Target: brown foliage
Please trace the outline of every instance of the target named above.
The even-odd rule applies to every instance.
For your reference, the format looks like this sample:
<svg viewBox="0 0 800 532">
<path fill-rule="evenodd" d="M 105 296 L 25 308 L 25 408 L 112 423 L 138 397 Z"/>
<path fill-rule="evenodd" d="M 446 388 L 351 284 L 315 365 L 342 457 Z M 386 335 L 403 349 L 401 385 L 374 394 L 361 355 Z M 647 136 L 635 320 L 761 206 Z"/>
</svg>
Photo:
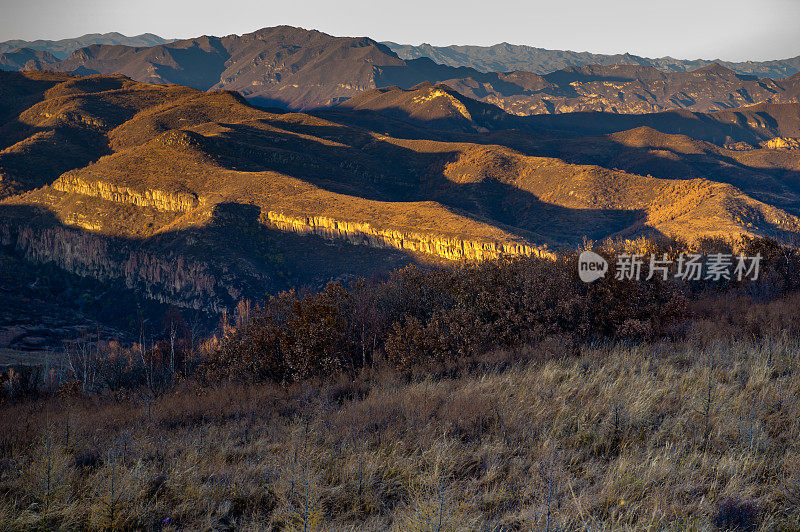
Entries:
<svg viewBox="0 0 800 532">
<path fill-rule="evenodd" d="M 686 307 L 681 289 L 673 283 L 659 282 L 638 283 L 608 279 L 587 286 L 577 278 L 576 254 L 568 254 L 556 261 L 534 258 L 488 262 L 448 269 L 424 269 L 412 266 L 397 271 L 383 282 L 360 280 L 348 286 L 333 282 L 318 294 L 300 296 L 292 290 L 273 298 L 250 314 L 249 320 L 228 332 L 219 350 L 204 364 L 203 375 L 209 379 L 287 382 L 345 371 L 350 372 L 380 359 L 401 370 L 444 369 L 497 349 L 515 348 L 552 337 L 584 339 L 616 338 L 651 339 L 665 334 L 685 316 Z"/>
</svg>

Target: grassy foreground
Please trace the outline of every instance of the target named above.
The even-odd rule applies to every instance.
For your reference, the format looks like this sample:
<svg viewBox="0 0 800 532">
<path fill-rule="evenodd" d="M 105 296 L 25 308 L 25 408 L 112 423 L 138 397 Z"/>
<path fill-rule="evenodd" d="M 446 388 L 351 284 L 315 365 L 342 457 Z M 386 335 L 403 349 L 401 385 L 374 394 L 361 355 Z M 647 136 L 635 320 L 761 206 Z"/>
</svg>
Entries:
<svg viewBox="0 0 800 532">
<path fill-rule="evenodd" d="M 495 352 L 447 377 L 410 380 L 395 372 L 374 369 L 340 382 L 283 386 L 234 384 L 210 389 L 186 385 L 154 399 L 133 395 L 110 398 L 60 397 L 6 404 L 0 413 L 0 529 L 105 529 L 497 530 L 800 530 L 800 340 L 784 335 L 765 340 L 686 340 L 641 345 L 607 344 L 581 348 L 577 356 L 564 356 L 558 342 L 546 342 L 513 352 Z"/>
</svg>

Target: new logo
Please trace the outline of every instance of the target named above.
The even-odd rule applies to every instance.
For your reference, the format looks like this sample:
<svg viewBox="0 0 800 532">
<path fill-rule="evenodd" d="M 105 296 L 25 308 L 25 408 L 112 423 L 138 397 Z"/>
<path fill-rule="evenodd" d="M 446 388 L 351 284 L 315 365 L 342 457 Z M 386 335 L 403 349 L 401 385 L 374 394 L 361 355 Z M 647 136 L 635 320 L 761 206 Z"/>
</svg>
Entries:
<svg viewBox="0 0 800 532">
<path fill-rule="evenodd" d="M 579 277 L 583 282 L 590 283 L 605 276 L 608 270 L 608 263 L 603 257 L 596 253 L 587 250 L 582 252 L 579 257 L 578 262 Z"/>
</svg>

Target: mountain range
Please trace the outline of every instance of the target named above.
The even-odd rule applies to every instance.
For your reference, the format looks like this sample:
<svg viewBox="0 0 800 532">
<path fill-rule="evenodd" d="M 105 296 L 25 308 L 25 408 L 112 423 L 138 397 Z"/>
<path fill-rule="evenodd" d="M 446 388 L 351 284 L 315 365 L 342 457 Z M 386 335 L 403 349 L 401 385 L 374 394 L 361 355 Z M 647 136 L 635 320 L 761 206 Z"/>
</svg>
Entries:
<svg viewBox="0 0 800 532">
<path fill-rule="evenodd" d="M 520 115 L 568 113 L 582 111 L 604 111 L 620 113 L 641 113 L 677 109 L 705 112 L 764 102 L 775 103 L 797 102 L 800 91 L 800 75 L 778 80 L 739 74 L 717 63 L 689 72 L 662 72 L 650 66 L 627 65 L 570 67 L 544 75 L 521 71 L 505 72 L 482 72 L 472 68 L 440 65 L 427 58 L 401 59 L 387 47 L 368 38 L 336 37 L 324 33 L 280 25 L 240 36 L 202 37 L 145 47 L 98 44 L 79 49 L 62 61 L 48 62 L 48 58 L 30 57 L 30 51 L 16 59 L 7 54 L 0 62 L 22 64 L 26 70 L 45 67 L 49 70 L 79 74 L 123 74 L 137 81 L 160 84 L 179 84 L 202 90 L 233 90 L 260 106 L 299 110 L 330 107 L 369 90 L 394 85 L 406 90 L 422 82 L 444 83 L 468 97 L 492 104 L 510 113 Z"/>
<path fill-rule="evenodd" d="M 603 54 L 562 50 L 552 50 L 530 46 L 510 44 L 505 42 L 489 46 L 454 45 L 446 46 L 434 46 L 424 43 L 416 46 L 385 41 L 385 45 L 402 59 L 407 60 L 426 57 L 439 64 L 454 67 L 470 67 L 482 72 L 497 72 L 526 71 L 538 74 L 548 74 L 565 68 L 593 65 L 627 65 L 650 66 L 664 72 L 676 72 L 689 71 L 718 63 L 739 74 L 778 79 L 788 77 L 800 72 L 800 56 L 779 60 L 735 62 L 703 59 L 650 58 L 629 54 Z M 77 49 L 96 44 L 144 47 L 170 43 L 175 39 L 166 39 L 150 33 L 129 37 L 116 32 L 101 34 L 88 34 L 80 37 L 60 40 L 11 40 L 0 43 L 0 55 L 22 48 L 50 53 L 56 60 L 63 60 Z"/>
<path fill-rule="evenodd" d="M 492 72 L 527 71 L 539 74 L 547 74 L 570 67 L 578 67 L 590 65 L 624 65 L 649 66 L 663 72 L 684 72 L 698 69 L 717 63 L 739 74 L 778 79 L 790 76 L 800 72 L 800 56 L 781 60 L 733 62 L 718 60 L 686 60 L 669 57 L 657 58 L 647 58 L 627 53 L 611 55 L 560 50 L 551 50 L 529 46 L 504 43 L 488 46 L 433 46 L 429 44 L 414 45 L 400 44 L 388 41 L 383 43 L 403 59 L 429 58 L 440 64 L 455 67 L 469 67 L 484 72 Z"/>
<path fill-rule="evenodd" d="M 306 114 L 259 109 L 231 90 L 204 92 L 176 85 L 142 84 L 121 76 L 91 76 L 34 72 L 2 74 L 2 116 L 0 166 L 4 242 L 34 261 L 52 261 L 71 271 L 101 279 L 119 277 L 159 299 L 186 307 L 220 309 L 246 294 L 270 292 L 293 283 L 323 279 L 334 272 L 365 271 L 365 256 L 373 267 L 412 260 L 480 259 L 519 254 L 548 254 L 552 249 L 588 238 L 664 233 L 688 238 L 737 234 L 792 235 L 800 231 L 800 189 L 796 151 L 782 150 L 775 139 L 800 137 L 800 105 L 782 104 L 701 115 L 683 112 L 631 115 L 594 113 L 590 122 L 575 114 L 516 117 L 438 84 L 424 83 L 412 89 L 375 89 L 332 109 Z M 749 149 L 729 150 L 713 141 L 748 142 Z M 317 235 L 298 248 L 297 234 Z M 340 250 L 332 254 L 324 241 L 338 243 Z M 692 130 L 697 140 L 676 132 Z"/>
<path fill-rule="evenodd" d="M 124 74 L 140 82 L 184 85 L 203 90 L 234 90 L 258 105 L 299 110 L 329 107 L 368 90 L 393 85 L 406 89 L 424 81 L 444 83 L 465 95 L 497 106 L 513 114 L 523 115 L 597 111 L 637 113 L 682 109 L 704 112 L 764 102 L 777 103 L 796 102 L 800 93 L 800 74 L 777 80 L 738 73 L 719 63 L 711 63 L 692 71 L 663 72 L 650 65 L 607 65 L 571 66 L 543 75 L 521 70 L 508 71 L 516 63 L 497 65 L 502 71 L 485 72 L 476 68 L 438 64 L 427 57 L 402 59 L 387 46 L 368 38 L 335 37 L 319 32 L 280 25 L 240 36 L 212 37 L 206 36 L 150 46 L 126 46 L 115 44 L 96 44 L 76 50 L 66 59 L 55 61 L 44 53 L 25 49 L 0 55 L 0 65 L 9 70 L 28 70 L 45 69 L 80 74 Z"/>
<path fill-rule="evenodd" d="M 10 311 L 0 314 L 0 348 L 30 346 L 35 322 L 68 323 L 84 296 L 59 302 L 33 296 L 53 279 L 85 279 L 97 299 L 112 297 L 132 316 L 145 300 L 213 314 L 294 286 L 320 287 L 332 279 L 377 274 L 409 263 L 446 263 L 530 255 L 551 256 L 559 249 L 589 240 L 666 235 L 689 239 L 762 235 L 793 243 L 800 237 L 800 74 L 780 80 L 741 75 L 717 63 L 692 72 L 665 73 L 648 66 L 574 66 L 550 74 L 481 72 L 471 68 L 439 65 L 426 58 L 401 60 L 386 46 L 367 38 L 344 38 L 282 26 L 241 36 L 205 37 L 146 47 L 97 44 L 77 50 L 50 70 L 0 71 L 0 260 L 21 274 L 3 277 L 3 297 Z"/>
<path fill-rule="evenodd" d="M 14 51 L 22 48 L 37 51 L 42 51 L 52 55 L 57 60 L 65 59 L 73 52 L 84 47 L 97 44 L 108 45 L 122 45 L 136 47 L 144 47 L 164 44 L 172 41 L 150 33 L 129 37 L 116 32 L 88 34 L 80 37 L 57 40 L 36 40 L 32 41 L 20 40 L 11 40 L 0 43 L 0 54 Z"/>
</svg>

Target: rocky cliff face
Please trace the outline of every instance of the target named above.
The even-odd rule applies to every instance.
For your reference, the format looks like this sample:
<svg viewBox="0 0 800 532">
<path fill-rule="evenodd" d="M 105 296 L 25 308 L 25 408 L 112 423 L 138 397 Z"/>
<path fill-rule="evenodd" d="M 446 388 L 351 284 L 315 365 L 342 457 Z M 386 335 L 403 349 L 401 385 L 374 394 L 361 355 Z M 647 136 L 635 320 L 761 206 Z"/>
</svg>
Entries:
<svg viewBox="0 0 800 532">
<path fill-rule="evenodd" d="M 548 255 L 546 250 L 521 242 L 498 242 L 475 240 L 396 229 L 378 229 L 366 222 L 345 221 L 323 216 L 311 215 L 291 215 L 276 211 L 266 210 L 262 217 L 263 222 L 279 230 L 302 234 L 313 234 L 331 240 L 339 239 L 357 245 L 364 245 L 376 248 L 392 248 L 404 251 L 427 254 L 449 260 L 484 260 L 510 256 L 533 255 Z M 169 192 L 153 189 L 137 190 L 101 181 L 86 181 L 77 177 L 66 175 L 58 179 L 53 186 L 56 190 L 69 193 L 88 195 L 110 201 L 174 212 L 189 212 L 206 203 L 205 199 L 192 193 Z"/>
<path fill-rule="evenodd" d="M 182 307 L 219 311 L 242 294 L 222 280 L 209 264 L 188 259 L 179 255 L 134 247 L 131 243 L 63 226 L 44 226 L 29 224 L 16 225 L 8 220 L 0 220 L 0 243 L 13 249 L 27 260 L 37 263 L 53 263 L 69 272 L 99 280 L 122 279 L 128 287 L 137 289 L 152 299 Z"/>
<path fill-rule="evenodd" d="M 189 192 L 170 192 L 154 189 L 136 190 L 128 187 L 102 181 L 89 181 L 67 174 L 54 181 L 52 186 L 57 190 L 63 192 L 87 195 L 119 203 L 130 204 L 140 207 L 148 207 L 163 211 L 178 212 L 188 212 L 198 207 L 201 203 L 197 195 Z"/>
<path fill-rule="evenodd" d="M 793 138 L 776 137 L 762 143 L 761 146 L 766 149 L 783 150 L 800 150 L 800 139 Z"/>
<path fill-rule="evenodd" d="M 233 268 L 224 251 L 219 248 L 220 261 L 214 253 L 204 260 L 193 259 L 184 252 L 198 237 L 193 235 L 224 226 L 224 231 L 238 231 L 243 228 L 242 217 L 251 230 L 259 231 L 258 227 L 303 235 L 315 235 L 325 239 L 380 249 L 391 249 L 453 261 L 464 260 L 475 261 L 525 255 L 550 256 L 548 250 L 527 244 L 522 239 L 502 242 L 392 228 L 378 228 L 367 222 L 348 221 L 317 215 L 290 214 L 253 205 L 231 204 L 214 204 L 198 218 L 204 222 L 184 235 L 153 233 L 152 237 L 141 240 L 112 237 L 95 231 L 99 226 L 91 217 L 76 223 L 68 216 L 59 223 L 34 221 L 19 217 L 0 218 L 0 242 L 27 260 L 36 263 L 52 263 L 69 272 L 102 281 L 121 280 L 127 286 L 157 301 L 182 307 L 218 312 L 255 293 L 266 293 L 276 281 L 255 263 Z M 136 189 L 102 181 L 91 181 L 66 174 L 53 183 L 53 188 L 63 193 L 87 196 L 113 202 L 166 211 L 184 213 L 205 205 L 208 201 L 189 192 L 167 192 L 155 189 Z"/>
<path fill-rule="evenodd" d="M 357 245 L 364 245 L 380 248 L 392 248 L 415 253 L 424 253 L 450 260 L 484 260 L 523 255 L 550 256 L 546 250 L 520 242 L 496 242 L 482 241 L 392 229 L 380 229 L 373 227 L 368 223 L 342 221 L 322 216 L 292 216 L 269 210 L 265 216 L 267 222 L 280 230 L 306 234 L 314 234 L 329 239 L 341 239 Z"/>
</svg>

